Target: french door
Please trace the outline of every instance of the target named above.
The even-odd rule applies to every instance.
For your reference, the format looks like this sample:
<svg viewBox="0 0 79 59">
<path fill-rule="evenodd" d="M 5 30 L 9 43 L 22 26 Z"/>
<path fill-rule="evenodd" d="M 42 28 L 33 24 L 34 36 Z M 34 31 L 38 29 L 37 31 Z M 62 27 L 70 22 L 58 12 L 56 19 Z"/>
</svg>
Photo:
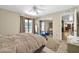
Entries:
<svg viewBox="0 0 79 59">
<path fill-rule="evenodd" d="M 28 33 L 32 33 L 33 31 L 33 20 L 31 20 L 25 19 L 25 32 Z"/>
</svg>

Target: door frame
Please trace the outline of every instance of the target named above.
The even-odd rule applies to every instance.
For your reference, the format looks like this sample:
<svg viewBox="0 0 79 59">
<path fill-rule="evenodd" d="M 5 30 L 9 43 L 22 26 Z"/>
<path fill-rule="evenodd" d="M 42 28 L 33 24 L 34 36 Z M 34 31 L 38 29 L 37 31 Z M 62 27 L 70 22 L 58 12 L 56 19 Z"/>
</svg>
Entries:
<svg viewBox="0 0 79 59">
<path fill-rule="evenodd" d="M 74 11 L 70 11 L 72 12 L 66 12 L 68 13 L 65 12 L 60 16 L 61 18 L 60 17 L 61 21 L 61 33 L 62 31 L 61 36 L 62 41 L 63 39 L 63 31 L 62 33 L 63 28 L 62 30 L 63 25 L 62 21 L 63 21 L 62 17 L 66 15 L 72 15 L 73 14 L 74 16 Z"/>
</svg>

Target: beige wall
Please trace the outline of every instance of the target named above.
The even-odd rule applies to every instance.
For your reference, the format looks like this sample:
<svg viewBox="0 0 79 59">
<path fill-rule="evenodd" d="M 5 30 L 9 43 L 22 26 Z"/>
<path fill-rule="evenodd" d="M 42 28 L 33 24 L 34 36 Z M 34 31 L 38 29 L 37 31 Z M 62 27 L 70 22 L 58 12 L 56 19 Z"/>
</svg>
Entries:
<svg viewBox="0 0 79 59">
<path fill-rule="evenodd" d="M 61 17 L 61 13 L 57 13 L 57 14 L 52 15 L 53 19 L 53 39 L 57 39 L 62 40 L 62 24 L 61 20 L 62 22 Z"/>
<path fill-rule="evenodd" d="M 4 35 L 8 34 L 12 34 L 19 33 L 20 29 L 20 16 L 18 14 L 8 11 L 4 10 L 0 10 L 0 34 L 6 34 Z"/>
</svg>

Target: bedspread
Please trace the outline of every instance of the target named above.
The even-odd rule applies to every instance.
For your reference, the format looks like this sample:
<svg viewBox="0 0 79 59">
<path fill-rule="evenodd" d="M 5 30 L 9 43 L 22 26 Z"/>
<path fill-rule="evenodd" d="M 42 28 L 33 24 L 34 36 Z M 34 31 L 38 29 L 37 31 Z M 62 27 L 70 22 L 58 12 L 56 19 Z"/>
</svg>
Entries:
<svg viewBox="0 0 79 59">
<path fill-rule="evenodd" d="M 47 45 L 45 44 L 47 43 L 45 38 L 39 35 L 30 33 L 18 33 L 20 34 L 7 35 L 5 36 L 1 35 L 0 38 L 0 52 L 4 53 L 2 52 L 7 53 L 12 53 L 10 52 L 15 53 L 27 53 L 25 52 L 30 53 L 31 53 L 38 49 L 43 45 Z"/>
</svg>

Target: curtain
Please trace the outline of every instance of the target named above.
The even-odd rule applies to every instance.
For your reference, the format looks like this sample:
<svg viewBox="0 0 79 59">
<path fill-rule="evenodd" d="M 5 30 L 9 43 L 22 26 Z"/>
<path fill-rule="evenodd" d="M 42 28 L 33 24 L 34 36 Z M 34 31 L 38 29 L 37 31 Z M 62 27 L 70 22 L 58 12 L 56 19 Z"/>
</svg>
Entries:
<svg viewBox="0 0 79 59">
<path fill-rule="evenodd" d="M 20 16 L 20 33 L 21 33 L 25 32 L 25 20 L 23 16 Z"/>
<path fill-rule="evenodd" d="M 31 28 L 33 28 L 32 32 L 35 33 L 35 19 L 33 19 L 33 27 Z"/>
</svg>

